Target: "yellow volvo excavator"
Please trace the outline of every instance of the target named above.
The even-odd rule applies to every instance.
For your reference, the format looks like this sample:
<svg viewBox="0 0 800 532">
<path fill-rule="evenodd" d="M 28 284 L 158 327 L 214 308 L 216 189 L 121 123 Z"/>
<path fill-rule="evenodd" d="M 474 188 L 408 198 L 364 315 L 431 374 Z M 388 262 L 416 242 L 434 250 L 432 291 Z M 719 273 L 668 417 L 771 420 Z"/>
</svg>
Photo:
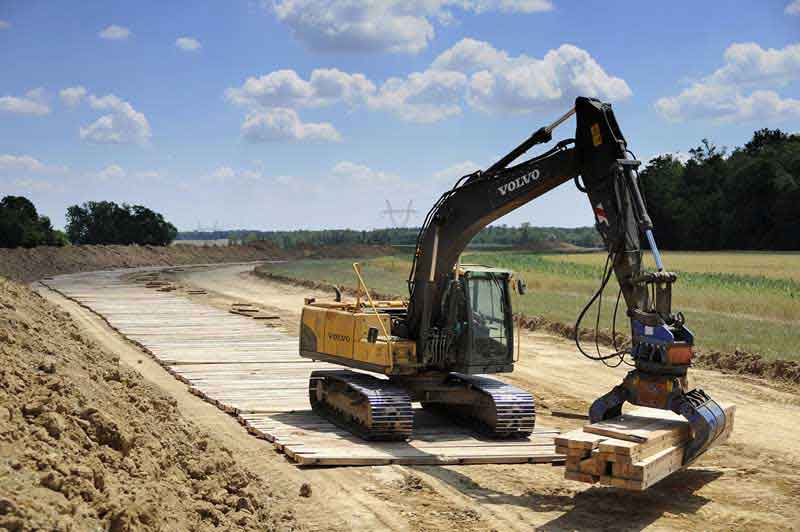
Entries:
<svg viewBox="0 0 800 532">
<path fill-rule="evenodd" d="M 373 301 L 357 268 L 362 295 L 355 302 L 307 300 L 302 313 L 300 355 L 381 375 L 343 369 L 313 372 L 308 387 L 313 410 L 367 440 L 399 440 L 410 438 L 413 426 L 412 401 L 436 409 L 496 439 L 530 435 L 535 425 L 534 401 L 530 393 L 484 375 L 513 371 L 515 342 L 510 292 L 513 286 L 512 272 L 491 267 L 459 265 L 459 258 L 471 239 L 490 223 L 571 179 L 588 198 L 608 254 L 600 287 L 578 318 L 578 326 L 587 309 L 600 297 L 613 272 L 616 276 L 633 335 L 630 346 L 605 355 L 587 354 L 576 339 L 578 350 L 593 360 L 624 362 L 634 366 L 622 383 L 594 402 L 588 414 L 592 422 L 619 416 L 624 403 L 671 410 L 687 418 L 693 435 L 683 455 L 686 465 L 705 452 L 724 431 L 727 421 L 721 407 L 700 389 L 689 390 L 687 374 L 692 358 L 693 335 L 684 325 L 684 315 L 671 310 L 671 289 L 678 276 L 664 269 L 638 182 L 638 162 L 630 151 L 609 104 L 580 96 L 572 109 L 550 125 L 543 127 L 487 170 L 466 175 L 440 197 L 421 226 L 408 283 L 408 301 Z M 510 165 L 533 146 L 552 141 L 552 131 L 574 114 L 576 118 L 575 136 L 524 162 Z M 658 270 L 644 271 L 641 242 L 647 240 Z"/>
</svg>

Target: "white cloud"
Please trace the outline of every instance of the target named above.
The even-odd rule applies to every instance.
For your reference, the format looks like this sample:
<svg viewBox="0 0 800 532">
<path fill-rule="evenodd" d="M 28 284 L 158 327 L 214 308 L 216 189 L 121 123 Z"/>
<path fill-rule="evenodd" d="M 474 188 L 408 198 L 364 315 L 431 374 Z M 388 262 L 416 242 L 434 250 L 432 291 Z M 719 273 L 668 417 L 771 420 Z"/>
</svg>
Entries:
<svg viewBox="0 0 800 532">
<path fill-rule="evenodd" d="M 388 111 L 405 121 L 424 123 L 435 122 L 461 113 L 465 104 L 486 112 L 501 111 L 519 113 L 545 108 L 569 105 L 577 95 L 593 96 L 612 101 L 625 98 L 632 93 L 625 81 L 607 74 L 589 53 L 575 46 L 565 45 L 549 52 L 541 60 L 525 56 L 511 57 L 507 52 L 496 49 L 488 43 L 465 38 L 437 57 L 428 69 L 401 77 L 391 77 L 379 86 L 361 74 L 351 74 L 335 69 L 316 69 L 306 81 L 293 70 L 278 70 L 259 77 L 250 77 L 240 87 L 227 89 L 226 98 L 232 103 L 257 110 L 269 108 L 315 107 L 337 103 Z"/>
<path fill-rule="evenodd" d="M 11 27 L 11 25 L 8 21 L 2 20 L 0 20 L 0 30 L 7 29 Z"/>
<path fill-rule="evenodd" d="M 800 118 L 800 99 L 782 98 L 776 92 L 769 90 L 757 90 L 745 95 L 739 88 L 729 86 L 697 83 L 673 97 L 659 99 L 656 103 L 656 110 L 669 121 L 678 122 L 695 119 L 705 119 L 720 123 L 741 122 L 754 120 L 773 122 L 790 118 Z"/>
<path fill-rule="evenodd" d="M 789 15 L 800 15 L 800 0 L 794 0 L 786 6 L 784 12 Z"/>
<path fill-rule="evenodd" d="M 800 43 L 788 45 L 782 49 L 776 49 L 772 48 L 765 50 L 755 43 L 734 43 L 726 49 L 724 55 L 725 65 L 713 73 L 706 81 L 715 84 L 729 84 L 748 85 L 752 84 L 781 86 L 789 82 L 800 78 Z"/>
<path fill-rule="evenodd" d="M 295 110 L 287 108 L 273 108 L 269 109 L 252 111 L 246 118 L 241 128 L 244 138 L 252 142 L 278 141 L 287 140 L 299 141 L 303 140 L 314 141 L 341 141 L 341 134 L 329 123 L 310 123 L 302 122 Z"/>
<path fill-rule="evenodd" d="M 96 174 L 96 178 L 102 181 L 108 181 L 121 179 L 127 176 L 127 172 L 120 166 L 116 164 L 112 164 L 107 166 L 102 170 Z"/>
<path fill-rule="evenodd" d="M 260 77 L 249 77 L 240 88 L 230 88 L 226 90 L 226 98 L 236 105 L 270 107 L 305 106 L 317 106 L 326 105 L 339 101 L 354 105 L 363 101 L 376 91 L 375 85 L 362 74 L 349 74 L 336 69 L 314 69 L 308 81 L 301 78 L 293 69 L 276 70 Z"/>
<path fill-rule="evenodd" d="M 282 0 L 274 3 L 274 9 L 278 18 L 292 29 L 295 36 L 313 49 L 323 51 L 383 51 L 416 53 L 425 48 L 434 36 L 434 28 L 429 19 L 430 13 L 420 12 L 413 8 L 414 2 L 408 2 L 409 6 L 403 6 L 404 2 L 371 2 L 367 0 L 357 0 L 349 2 L 333 0 Z"/>
<path fill-rule="evenodd" d="M 425 123 L 435 122 L 461 113 L 460 101 L 467 84 L 467 78 L 462 72 L 427 70 L 421 73 L 413 73 L 404 79 L 400 78 L 390 78 L 381 87 L 379 94 L 370 100 L 369 104 L 372 108 L 389 110 L 403 120 L 412 122 Z"/>
<path fill-rule="evenodd" d="M 341 161 L 334 166 L 331 171 L 330 176 L 336 183 L 345 184 L 353 184 L 369 186 L 395 184 L 400 182 L 400 178 L 393 174 L 374 170 L 367 166 L 347 161 Z"/>
<path fill-rule="evenodd" d="M 230 88 L 226 90 L 226 96 L 229 101 L 239 105 L 261 105 L 266 107 L 273 106 L 301 105 L 308 104 L 312 99 L 314 91 L 310 84 L 304 80 L 293 70 L 278 70 L 258 78 L 252 77 L 247 79 L 241 88 Z"/>
<path fill-rule="evenodd" d="M 449 183 L 451 182 L 454 184 L 456 180 L 464 176 L 472 173 L 480 169 L 480 166 L 470 160 L 466 160 L 455 164 L 448 167 L 433 174 L 433 176 L 436 181 Z"/>
<path fill-rule="evenodd" d="M 0 111 L 3 111 L 16 114 L 24 114 L 42 116 L 50 113 L 50 108 L 45 99 L 44 91 L 41 87 L 27 91 L 23 97 L 8 96 L 0 97 Z"/>
<path fill-rule="evenodd" d="M 146 144 L 151 136 L 149 123 L 144 115 L 136 110 L 127 102 L 112 94 L 101 97 L 92 94 L 87 98 L 92 109 L 112 111 L 110 113 L 102 116 L 90 125 L 80 128 L 80 138 L 95 143 L 105 143 L 124 144 L 129 143 Z"/>
<path fill-rule="evenodd" d="M 376 90 L 375 84 L 360 73 L 350 74 L 335 69 L 316 69 L 311 73 L 310 83 L 319 102 L 326 104 L 337 101 L 341 101 L 351 105 L 357 105 L 367 100 Z"/>
<path fill-rule="evenodd" d="M 425 48 L 435 35 L 434 22 L 446 24 L 456 19 L 452 9 L 477 13 L 492 11 L 529 13 L 552 10 L 552 3 L 548 0 L 306 0 L 273 0 L 272 6 L 277 18 L 291 28 L 295 36 L 312 48 L 322 51 L 379 51 L 417 53 Z"/>
<path fill-rule="evenodd" d="M 200 42 L 194 38 L 188 37 L 181 37 L 176 40 L 175 44 L 180 50 L 184 51 L 191 52 L 199 50 L 202 46 Z"/>
<path fill-rule="evenodd" d="M 63 89 L 59 92 L 59 96 L 63 103 L 70 107 L 76 107 L 86 95 L 87 91 L 85 87 L 81 86 L 76 86 L 74 87 L 70 87 Z"/>
<path fill-rule="evenodd" d="M 131 32 L 128 28 L 116 25 L 110 25 L 97 34 L 101 39 L 112 40 L 124 40 L 128 38 L 131 34 Z"/>
<path fill-rule="evenodd" d="M 431 67 L 438 70 L 452 70 L 466 72 L 495 69 L 510 62 L 509 53 L 497 49 L 487 42 L 468 38 L 464 38 L 449 49 L 441 53 L 433 62 Z"/>
<path fill-rule="evenodd" d="M 220 166 L 207 176 L 205 179 L 210 182 L 220 184 L 243 183 L 252 183 L 264 181 L 268 179 L 260 169 L 250 169 L 236 170 L 229 166 Z"/>
<path fill-rule="evenodd" d="M 507 52 L 495 49 L 491 44 L 471 39 L 464 39 L 435 59 L 432 66 L 438 70 L 454 70 L 470 75 L 467 101 L 472 106 L 487 112 L 526 112 L 551 106 L 567 104 L 579 95 L 594 97 L 609 101 L 621 100 L 631 95 L 631 90 L 623 79 L 609 75 L 586 50 L 565 43 L 557 49 L 548 51 L 542 59 L 532 58 L 523 54 L 512 58 Z"/>
<path fill-rule="evenodd" d="M 68 169 L 62 166 L 56 166 L 48 165 L 29 155 L 22 155 L 18 156 L 7 154 L 0 154 L 0 172 L 17 172 L 21 171 L 39 174 L 53 174 L 66 172 Z"/>
<path fill-rule="evenodd" d="M 735 43 L 727 48 L 724 55 L 725 64 L 704 79 L 695 82 L 675 96 L 659 98 L 654 107 L 665 119 L 676 122 L 694 119 L 705 119 L 720 123 L 751 121 L 759 120 L 772 122 L 788 118 L 800 117 L 800 99 L 784 98 L 773 90 L 767 90 L 768 87 L 781 87 L 800 78 L 800 44 L 789 45 L 782 49 L 763 49 L 755 43 Z"/>
</svg>

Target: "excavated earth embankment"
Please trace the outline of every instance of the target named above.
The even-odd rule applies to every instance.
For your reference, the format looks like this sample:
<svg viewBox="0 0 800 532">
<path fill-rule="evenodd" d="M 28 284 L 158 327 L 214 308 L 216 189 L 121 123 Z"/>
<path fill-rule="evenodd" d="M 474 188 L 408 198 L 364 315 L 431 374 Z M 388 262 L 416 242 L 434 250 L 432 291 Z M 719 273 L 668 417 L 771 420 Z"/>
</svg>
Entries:
<svg viewBox="0 0 800 532">
<path fill-rule="evenodd" d="M 385 255 L 392 252 L 392 248 L 388 246 L 356 245 L 316 246 L 300 245 L 290 250 L 285 250 L 269 242 L 260 241 L 244 245 L 218 246 L 206 246 L 179 244 L 171 246 L 101 245 L 0 249 L 0 276 L 19 281 L 29 282 L 53 275 L 90 271 L 149 266 L 176 266 L 194 264 L 227 263 L 296 258 L 312 258 L 371 257 Z"/>
<path fill-rule="evenodd" d="M 0 530 L 238 530 L 295 529 L 294 516 L 279 509 L 281 496 L 274 494 L 227 450 L 181 416 L 174 399 L 144 381 L 139 373 L 121 364 L 117 357 L 94 343 L 66 313 L 23 285 L 0 278 Z"/>
</svg>

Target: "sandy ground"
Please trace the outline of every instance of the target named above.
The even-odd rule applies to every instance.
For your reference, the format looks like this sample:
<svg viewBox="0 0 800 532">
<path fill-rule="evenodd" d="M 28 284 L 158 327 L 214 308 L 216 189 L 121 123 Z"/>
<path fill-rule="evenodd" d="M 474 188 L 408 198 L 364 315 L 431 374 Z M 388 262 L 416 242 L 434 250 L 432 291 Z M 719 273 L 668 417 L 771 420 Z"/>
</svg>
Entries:
<svg viewBox="0 0 800 532">
<path fill-rule="evenodd" d="M 129 366 L 147 358 L 141 353 L 126 365 L 115 352 L 94 341 L 91 330 L 23 285 L 0 279 L 0 498 L 0 531 L 125 531 L 299 530 L 291 512 L 296 493 L 271 489 L 269 483 L 255 475 L 239 460 L 246 455 L 232 451 L 207 435 L 193 420 L 179 414 L 176 401 Z"/>
<path fill-rule="evenodd" d="M 314 491 L 309 499 L 298 498 L 292 509 L 297 522 L 311 529 L 400 530 L 529 530 L 536 527 L 547 530 L 663 530 L 800 529 L 800 421 L 796 415 L 800 401 L 795 389 L 781 389 L 757 379 L 698 370 L 693 372 L 695 384 L 703 387 L 718 400 L 737 404 L 736 428 L 730 442 L 707 453 L 694 466 L 676 474 L 644 493 L 631 493 L 562 480 L 563 468 L 546 465 L 499 465 L 426 467 L 391 466 L 301 470 L 291 465 L 262 442 L 247 435 L 233 420 L 195 397 L 151 360 L 138 364 L 143 354 L 120 338 L 89 312 L 60 300 L 92 336 L 177 400 L 180 412 L 200 425 L 227 447 L 240 454 L 252 472 L 283 492 L 295 493 L 301 483 L 308 482 Z M 580 421 L 546 417 L 550 410 L 586 411 L 590 402 L 622 380 L 624 369 L 611 369 L 579 357 L 570 341 L 544 334 L 524 333 L 521 360 L 509 380 L 537 396 L 539 412 L 546 424 L 567 429 L 579 426 Z M 329 297 L 305 289 L 267 282 L 250 275 L 250 266 L 230 266 L 187 271 L 180 274 L 182 282 L 209 290 L 211 295 L 198 298 L 210 304 L 224 306 L 235 300 L 253 302 L 281 315 L 289 330 L 295 329 L 304 296 Z"/>
</svg>

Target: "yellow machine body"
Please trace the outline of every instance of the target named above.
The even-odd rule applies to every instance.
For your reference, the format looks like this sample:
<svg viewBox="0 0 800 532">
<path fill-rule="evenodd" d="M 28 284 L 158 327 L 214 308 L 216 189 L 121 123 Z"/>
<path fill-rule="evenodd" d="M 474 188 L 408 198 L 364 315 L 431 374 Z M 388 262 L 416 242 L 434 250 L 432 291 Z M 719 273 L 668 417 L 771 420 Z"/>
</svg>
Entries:
<svg viewBox="0 0 800 532">
<path fill-rule="evenodd" d="M 322 302 L 313 302 L 306 303 L 302 312 L 300 338 L 300 353 L 303 357 L 390 375 L 405 375 L 414 373 L 416 366 L 416 345 L 414 341 L 385 335 L 384 331 L 391 331 L 391 320 L 390 311 L 405 311 L 405 304 L 401 301 L 374 301 L 375 308 L 365 307 L 358 303 Z M 370 329 L 374 330 L 370 336 Z"/>
</svg>

